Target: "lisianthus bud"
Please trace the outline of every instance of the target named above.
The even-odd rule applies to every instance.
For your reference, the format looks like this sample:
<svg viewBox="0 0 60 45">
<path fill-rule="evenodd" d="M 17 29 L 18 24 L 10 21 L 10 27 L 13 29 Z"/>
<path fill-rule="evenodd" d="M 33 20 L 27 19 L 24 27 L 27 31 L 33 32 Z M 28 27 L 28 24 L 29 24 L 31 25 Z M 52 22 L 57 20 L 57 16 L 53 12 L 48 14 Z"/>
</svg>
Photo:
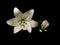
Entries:
<svg viewBox="0 0 60 45">
<path fill-rule="evenodd" d="M 41 25 L 41 27 L 46 28 L 49 26 L 49 22 L 46 20 L 44 20 Z"/>
</svg>

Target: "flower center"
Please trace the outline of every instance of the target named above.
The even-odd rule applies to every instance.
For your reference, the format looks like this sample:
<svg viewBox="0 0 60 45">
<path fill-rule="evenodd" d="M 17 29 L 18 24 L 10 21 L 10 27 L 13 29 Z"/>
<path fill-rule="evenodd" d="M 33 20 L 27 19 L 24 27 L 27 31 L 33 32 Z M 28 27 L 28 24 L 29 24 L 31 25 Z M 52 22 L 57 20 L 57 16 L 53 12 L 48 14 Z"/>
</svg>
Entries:
<svg viewBox="0 0 60 45">
<path fill-rule="evenodd" d="M 19 25 L 24 26 L 26 24 L 25 19 L 21 18 L 19 21 Z"/>
</svg>

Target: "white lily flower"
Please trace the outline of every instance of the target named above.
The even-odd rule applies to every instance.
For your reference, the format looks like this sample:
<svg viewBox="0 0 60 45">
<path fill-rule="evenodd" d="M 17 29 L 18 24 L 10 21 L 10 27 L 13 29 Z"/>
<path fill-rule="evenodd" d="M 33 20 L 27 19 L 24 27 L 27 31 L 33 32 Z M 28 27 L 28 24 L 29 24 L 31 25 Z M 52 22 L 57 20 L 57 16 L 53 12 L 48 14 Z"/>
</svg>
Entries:
<svg viewBox="0 0 60 45">
<path fill-rule="evenodd" d="M 34 11 L 34 9 L 32 9 L 24 13 L 22 13 L 16 6 L 13 11 L 14 13 L 15 18 L 13 18 L 7 21 L 7 24 L 11 26 L 14 26 L 14 33 L 16 33 L 22 30 L 22 29 L 25 30 L 27 30 L 30 34 L 31 32 L 33 27 L 34 28 L 38 26 L 38 22 L 37 22 L 33 20 L 32 19 Z"/>
<path fill-rule="evenodd" d="M 49 26 L 49 22 L 46 20 L 44 20 L 41 25 L 42 28 L 47 28 Z"/>
</svg>

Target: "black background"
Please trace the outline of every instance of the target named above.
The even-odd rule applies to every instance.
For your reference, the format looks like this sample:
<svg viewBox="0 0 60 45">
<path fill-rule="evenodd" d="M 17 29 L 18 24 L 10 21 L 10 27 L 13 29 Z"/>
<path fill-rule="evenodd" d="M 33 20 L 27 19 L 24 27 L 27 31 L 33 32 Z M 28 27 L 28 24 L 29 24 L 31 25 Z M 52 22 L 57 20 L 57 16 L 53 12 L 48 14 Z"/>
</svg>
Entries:
<svg viewBox="0 0 60 45">
<path fill-rule="evenodd" d="M 57 33 L 56 28 L 57 17 L 56 12 L 56 1 L 52 1 L 44 0 L 46 1 L 42 0 L 7 0 L 9 1 L 5 0 L 2 0 L 0 6 L 1 6 L 0 9 L 1 12 L 0 17 L 0 24 L 1 28 L 0 26 L 1 30 L 0 28 L 1 32 L 1 36 L 3 39 L 4 40 L 8 39 L 9 40 L 36 40 L 47 39 L 51 39 L 52 38 L 53 39 L 57 36 L 56 31 Z M 41 20 L 39 19 L 44 20 L 45 19 L 49 21 L 50 24 L 48 28 L 46 29 L 49 31 L 45 32 L 40 33 L 38 28 L 39 26 L 33 29 L 31 34 L 28 33 L 28 31 L 23 31 L 23 30 L 16 34 L 13 34 L 13 27 L 10 26 L 6 24 L 6 22 L 9 18 L 10 19 L 14 17 L 13 11 L 14 7 L 18 7 L 23 13 L 31 9 L 34 9 L 35 10 L 34 14 L 33 19 L 39 22 Z"/>
</svg>

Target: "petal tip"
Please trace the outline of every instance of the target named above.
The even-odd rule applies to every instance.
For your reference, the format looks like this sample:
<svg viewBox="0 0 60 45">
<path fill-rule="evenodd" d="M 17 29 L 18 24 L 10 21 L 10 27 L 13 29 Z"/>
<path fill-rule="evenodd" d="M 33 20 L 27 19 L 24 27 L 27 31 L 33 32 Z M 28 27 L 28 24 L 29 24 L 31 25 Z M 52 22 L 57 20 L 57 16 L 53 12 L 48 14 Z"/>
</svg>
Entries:
<svg viewBox="0 0 60 45">
<path fill-rule="evenodd" d="M 17 9 L 17 7 L 14 7 L 14 9 Z"/>
<path fill-rule="evenodd" d="M 17 12 L 19 12 L 19 10 L 16 6 L 13 11 L 16 13 Z"/>
<path fill-rule="evenodd" d="M 18 33 L 14 31 L 13 33 L 15 34 Z"/>
<path fill-rule="evenodd" d="M 28 31 L 30 33 L 33 31 Z"/>
<path fill-rule="evenodd" d="M 29 10 L 32 12 L 34 12 L 34 9 Z"/>
<path fill-rule="evenodd" d="M 31 26 L 34 28 L 38 26 L 38 22 L 33 20 L 31 22 Z"/>
<path fill-rule="evenodd" d="M 14 33 L 15 34 L 19 32 L 14 30 L 13 34 Z"/>
<path fill-rule="evenodd" d="M 6 22 L 9 26 L 10 23 L 8 19 Z"/>
</svg>

